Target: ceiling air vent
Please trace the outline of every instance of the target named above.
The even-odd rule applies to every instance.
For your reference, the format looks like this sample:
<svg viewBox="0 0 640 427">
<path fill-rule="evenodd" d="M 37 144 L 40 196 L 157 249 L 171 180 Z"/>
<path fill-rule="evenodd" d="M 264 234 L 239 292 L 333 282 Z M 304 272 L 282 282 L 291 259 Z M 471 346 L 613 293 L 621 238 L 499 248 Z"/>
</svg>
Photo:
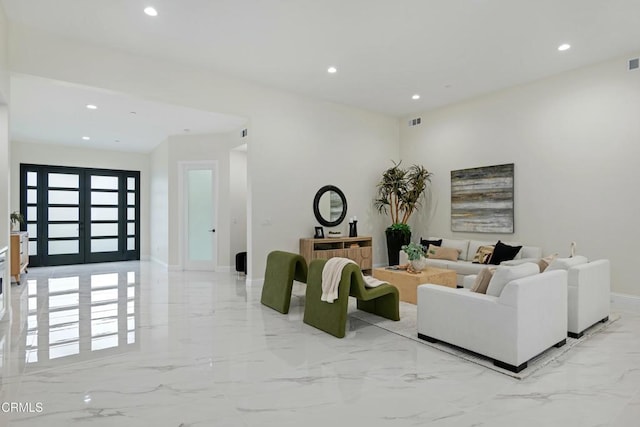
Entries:
<svg viewBox="0 0 640 427">
<path fill-rule="evenodd" d="M 630 71 L 633 70 L 640 68 L 640 58 L 632 58 L 634 59 L 630 59 L 628 64 L 628 68 Z"/>
<path fill-rule="evenodd" d="M 419 116 L 418 118 L 410 119 L 408 122 L 409 127 L 416 126 L 421 124 L 421 119 Z"/>
</svg>

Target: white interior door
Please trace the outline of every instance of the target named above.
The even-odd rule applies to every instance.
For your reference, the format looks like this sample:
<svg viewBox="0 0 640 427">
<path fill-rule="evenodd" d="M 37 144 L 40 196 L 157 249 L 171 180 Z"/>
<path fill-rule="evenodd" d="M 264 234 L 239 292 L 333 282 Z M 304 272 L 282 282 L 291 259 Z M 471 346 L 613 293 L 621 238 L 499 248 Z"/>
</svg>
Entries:
<svg viewBox="0 0 640 427">
<path fill-rule="evenodd" d="M 184 216 L 183 231 L 184 241 L 183 250 L 184 268 L 188 270 L 196 270 L 215 271 L 217 266 L 217 199 L 216 195 L 217 181 L 216 163 L 197 162 L 199 163 L 183 163 L 183 184 Z"/>
</svg>

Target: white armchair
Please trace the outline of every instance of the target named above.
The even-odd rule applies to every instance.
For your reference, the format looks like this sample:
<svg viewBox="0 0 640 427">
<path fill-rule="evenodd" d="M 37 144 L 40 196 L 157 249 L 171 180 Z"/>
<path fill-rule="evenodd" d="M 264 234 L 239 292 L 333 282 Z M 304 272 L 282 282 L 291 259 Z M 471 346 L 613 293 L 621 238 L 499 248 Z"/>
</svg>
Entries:
<svg viewBox="0 0 640 427">
<path fill-rule="evenodd" d="M 418 286 L 418 337 L 431 342 L 440 341 L 467 349 L 493 359 L 495 365 L 516 372 L 526 368 L 528 361 L 532 358 L 553 346 L 560 347 L 566 343 L 567 329 L 567 273 L 563 271 L 552 271 L 512 280 L 506 284 L 499 297 L 471 292 L 469 289 L 455 289 L 429 284 Z"/>
</svg>

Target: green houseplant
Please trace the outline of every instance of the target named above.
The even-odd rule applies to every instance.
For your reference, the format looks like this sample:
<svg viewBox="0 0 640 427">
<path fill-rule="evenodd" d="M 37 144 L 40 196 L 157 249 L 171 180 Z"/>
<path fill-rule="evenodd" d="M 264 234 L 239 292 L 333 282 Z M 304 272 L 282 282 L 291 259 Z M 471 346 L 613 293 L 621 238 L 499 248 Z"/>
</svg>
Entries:
<svg viewBox="0 0 640 427">
<path fill-rule="evenodd" d="M 15 211 L 10 213 L 10 217 L 11 229 L 14 230 L 14 229 L 19 230 L 21 225 L 25 223 L 23 215 L 19 212 Z"/>
<path fill-rule="evenodd" d="M 410 242 L 408 245 L 404 245 L 400 248 L 408 255 L 409 260 L 412 261 L 419 260 L 425 255 L 422 246 L 414 242 Z"/>
<path fill-rule="evenodd" d="M 404 245 L 400 248 L 408 255 L 408 258 L 414 271 L 421 271 L 425 268 L 426 264 L 424 259 L 425 253 L 422 246 L 414 242 L 410 242 L 408 245 Z"/>
<path fill-rule="evenodd" d="M 426 195 L 427 185 L 430 181 L 432 174 L 422 165 L 413 165 L 407 168 L 401 168 L 401 162 L 393 162 L 393 166 L 382 173 L 381 181 L 377 184 L 377 195 L 374 205 L 380 214 L 390 214 L 392 224 L 386 230 L 387 246 L 389 265 L 397 265 L 399 261 L 399 252 L 402 246 L 410 244 L 411 230 L 407 223 L 411 215 L 421 207 L 423 203 L 427 204 Z"/>
</svg>

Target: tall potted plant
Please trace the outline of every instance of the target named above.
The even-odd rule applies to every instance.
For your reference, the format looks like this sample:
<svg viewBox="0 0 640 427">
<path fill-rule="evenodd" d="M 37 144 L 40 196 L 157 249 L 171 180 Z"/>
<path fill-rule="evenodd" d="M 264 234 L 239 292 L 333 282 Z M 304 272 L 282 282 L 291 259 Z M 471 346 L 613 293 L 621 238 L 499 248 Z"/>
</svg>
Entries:
<svg viewBox="0 0 640 427">
<path fill-rule="evenodd" d="M 393 162 L 394 166 L 384 172 L 381 180 L 377 186 L 378 190 L 374 205 L 380 214 L 390 214 L 392 224 L 386 230 L 387 248 L 389 261 L 389 265 L 397 265 L 399 261 L 399 252 L 402 246 L 410 243 L 411 231 L 407 223 L 412 214 L 422 206 L 423 200 L 426 204 L 426 189 L 432 175 L 427 169 L 420 165 L 413 165 L 406 169 L 401 167 L 401 162 L 397 163 Z"/>
</svg>

